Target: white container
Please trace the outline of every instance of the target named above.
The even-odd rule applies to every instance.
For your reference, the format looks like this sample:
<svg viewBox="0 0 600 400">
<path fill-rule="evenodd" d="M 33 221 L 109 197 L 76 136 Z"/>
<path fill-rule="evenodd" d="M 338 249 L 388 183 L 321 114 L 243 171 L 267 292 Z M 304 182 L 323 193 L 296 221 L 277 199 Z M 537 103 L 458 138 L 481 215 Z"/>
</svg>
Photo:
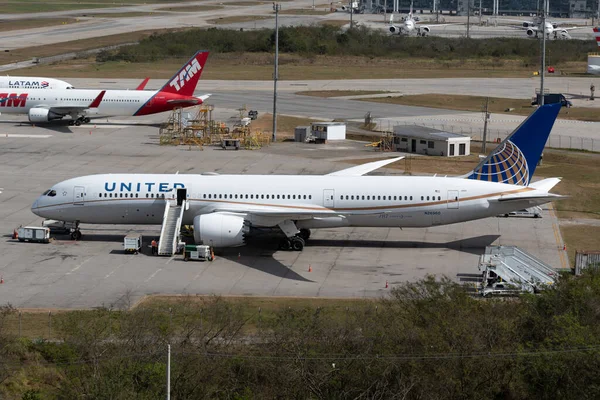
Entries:
<svg viewBox="0 0 600 400">
<path fill-rule="evenodd" d="M 132 233 L 127 235 L 124 239 L 124 249 L 126 252 L 130 252 L 136 254 L 139 252 L 142 246 L 142 234 Z"/>
<path fill-rule="evenodd" d="M 18 240 L 22 242 L 25 241 L 45 243 L 48 243 L 50 238 L 50 229 L 45 227 L 22 227 L 18 229 Z"/>
</svg>

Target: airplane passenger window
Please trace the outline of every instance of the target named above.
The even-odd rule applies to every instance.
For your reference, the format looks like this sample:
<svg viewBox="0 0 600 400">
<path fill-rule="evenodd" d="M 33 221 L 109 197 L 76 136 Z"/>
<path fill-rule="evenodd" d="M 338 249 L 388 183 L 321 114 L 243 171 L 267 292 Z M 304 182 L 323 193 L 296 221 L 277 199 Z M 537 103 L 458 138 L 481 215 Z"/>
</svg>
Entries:
<svg viewBox="0 0 600 400">
<path fill-rule="evenodd" d="M 138 193 L 137 194 L 136 192 L 135 197 L 138 198 Z"/>
<path fill-rule="evenodd" d="M 370 200 L 370 196 L 367 196 L 367 200 Z"/>
<path fill-rule="evenodd" d="M 269 199 L 269 195 L 267 193 L 266 198 Z"/>
<path fill-rule="evenodd" d="M 291 195 L 288 194 L 287 197 L 289 199 L 291 199 Z"/>
<path fill-rule="evenodd" d="M 404 196 L 404 200 L 406 201 L 407 200 L 407 196 Z"/>
<path fill-rule="evenodd" d="M 376 199 L 381 200 L 381 196 L 377 196 L 379 197 Z"/>
<path fill-rule="evenodd" d="M 280 199 L 280 195 L 277 195 L 277 199 Z"/>
<path fill-rule="evenodd" d="M 383 200 L 386 200 L 386 196 L 383 196 Z"/>
<path fill-rule="evenodd" d="M 347 194 L 346 196 L 346 200 L 349 200 L 349 196 Z"/>
<path fill-rule="evenodd" d="M 351 198 L 351 200 L 354 200 L 354 195 L 352 195 Z"/>
<path fill-rule="evenodd" d="M 424 196 L 421 196 L 421 200 L 424 200 Z"/>
<path fill-rule="evenodd" d="M 121 197 L 123 197 L 123 192 L 122 194 L 121 192 L 119 197 L 123 198 Z"/>
<path fill-rule="evenodd" d="M 107 193 L 104 193 L 104 197 L 106 198 L 107 197 Z"/>
<path fill-rule="evenodd" d="M 308 197 L 305 195 L 303 195 L 303 199 L 306 199 Z"/>
<path fill-rule="evenodd" d="M 312 199 L 312 195 L 309 195 L 309 199 Z"/>
<path fill-rule="evenodd" d="M 427 196 L 427 200 L 429 201 L 430 197 L 431 196 Z"/>
<path fill-rule="evenodd" d="M 363 200 L 365 200 L 365 196 L 363 194 L 362 199 Z"/>
<path fill-rule="evenodd" d="M 261 195 L 261 199 L 264 199 L 264 195 Z"/>
<path fill-rule="evenodd" d="M 245 199 L 248 199 L 248 194 L 246 194 L 245 197 Z"/>
<path fill-rule="evenodd" d="M 111 194 L 110 192 L 109 197 L 112 198 L 112 193 Z"/>
<path fill-rule="evenodd" d="M 413 200 L 413 196 L 410 196 L 410 200 L 412 201 Z"/>
<path fill-rule="evenodd" d="M 102 198 L 102 194 L 100 192 L 99 197 Z"/>
<path fill-rule="evenodd" d="M 394 196 L 393 199 L 396 200 L 397 198 L 397 196 Z"/>
<path fill-rule="evenodd" d="M 233 195 L 231 194 L 229 194 L 229 198 L 232 199 L 233 197 Z"/>
<path fill-rule="evenodd" d="M 146 198 L 149 198 L 149 194 L 147 192 L 146 194 Z"/>
<path fill-rule="evenodd" d="M 219 199 L 223 198 L 222 197 L 222 194 L 219 194 Z"/>
</svg>

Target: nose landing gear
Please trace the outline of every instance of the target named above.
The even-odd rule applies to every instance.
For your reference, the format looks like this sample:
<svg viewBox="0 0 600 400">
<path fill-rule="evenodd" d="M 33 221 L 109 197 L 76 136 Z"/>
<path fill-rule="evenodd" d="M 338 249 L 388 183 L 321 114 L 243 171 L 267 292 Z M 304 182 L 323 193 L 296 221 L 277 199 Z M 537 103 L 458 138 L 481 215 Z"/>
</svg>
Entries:
<svg viewBox="0 0 600 400">
<path fill-rule="evenodd" d="M 82 234 L 79 227 L 79 222 L 77 221 L 74 228 L 72 228 L 71 233 L 70 235 L 73 240 L 77 241 L 81 239 L 82 238 Z"/>
</svg>

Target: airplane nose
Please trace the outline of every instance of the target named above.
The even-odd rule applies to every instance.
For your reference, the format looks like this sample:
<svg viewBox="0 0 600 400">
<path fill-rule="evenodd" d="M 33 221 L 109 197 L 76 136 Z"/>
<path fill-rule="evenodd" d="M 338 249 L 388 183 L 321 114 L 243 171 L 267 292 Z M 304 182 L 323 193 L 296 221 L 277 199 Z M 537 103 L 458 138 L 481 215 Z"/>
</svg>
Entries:
<svg viewBox="0 0 600 400">
<path fill-rule="evenodd" d="M 38 200 L 40 199 L 36 199 L 32 205 L 31 209 L 32 213 L 36 214 L 37 216 L 38 214 L 37 215 L 38 206 Z"/>
</svg>

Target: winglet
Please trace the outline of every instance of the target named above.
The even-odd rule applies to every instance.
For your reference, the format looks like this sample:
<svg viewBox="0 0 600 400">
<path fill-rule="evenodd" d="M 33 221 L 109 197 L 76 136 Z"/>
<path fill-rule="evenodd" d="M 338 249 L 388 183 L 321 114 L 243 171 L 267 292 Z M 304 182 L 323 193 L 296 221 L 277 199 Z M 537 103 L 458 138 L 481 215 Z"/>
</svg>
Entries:
<svg viewBox="0 0 600 400">
<path fill-rule="evenodd" d="M 103 98 L 106 91 L 107 90 L 104 90 L 100 92 L 100 93 L 92 102 L 88 107 L 89 108 L 98 108 Z"/>
<path fill-rule="evenodd" d="M 184 96 L 192 96 L 195 90 L 205 65 L 209 52 L 207 51 L 198 51 L 160 90 L 160 92 L 176 94 Z"/>
<path fill-rule="evenodd" d="M 150 78 L 148 77 L 146 77 L 138 86 L 135 90 L 144 90 Z"/>
</svg>

